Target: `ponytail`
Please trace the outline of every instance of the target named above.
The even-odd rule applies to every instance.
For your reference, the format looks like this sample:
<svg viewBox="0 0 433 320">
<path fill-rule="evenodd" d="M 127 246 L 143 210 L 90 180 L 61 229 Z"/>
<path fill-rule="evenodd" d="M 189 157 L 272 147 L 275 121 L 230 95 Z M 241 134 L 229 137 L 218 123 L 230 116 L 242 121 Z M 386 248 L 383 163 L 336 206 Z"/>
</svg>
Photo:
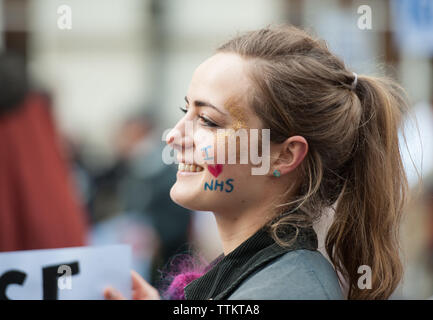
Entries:
<svg viewBox="0 0 433 320">
<path fill-rule="evenodd" d="M 399 255 L 399 228 L 408 187 L 399 149 L 398 129 L 408 105 L 404 91 L 393 80 L 356 75 L 348 70 L 343 61 L 329 51 L 326 43 L 293 26 L 278 26 L 249 32 L 234 38 L 221 46 L 217 51 L 236 53 L 249 61 L 249 72 L 254 88 L 248 98 L 253 109 L 263 122 L 263 127 L 271 129 L 271 141 L 279 144 L 295 134 L 305 137 L 308 143 L 308 153 L 299 167 L 296 181 L 289 185 L 276 206 L 276 217 L 270 223 L 273 238 L 281 245 L 290 245 L 291 242 L 279 235 L 285 232 L 280 232 L 287 224 L 301 228 L 319 221 L 324 211 L 331 207 L 335 210 L 333 225 L 329 228 L 325 243 L 326 250 L 335 267 L 348 285 L 348 299 L 386 299 L 392 294 L 402 277 L 402 265 Z M 363 266 L 362 270 L 371 268 L 371 289 L 358 286 L 358 281 L 362 275 L 357 271 Z"/>
<path fill-rule="evenodd" d="M 354 150 L 353 156 L 349 162 L 344 186 L 336 205 L 334 221 L 328 232 L 325 244 L 327 253 L 336 268 L 347 280 L 349 299 L 386 299 L 393 293 L 402 277 L 403 269 L 399 254 L 399 228 L 407 193 L 408 186 L 399 148 L 398 130 L 407 104 L 403 90 L 396 84 L 390 80 L 363 76 L 359 78 L 355 92 L 359 99 L 362 110 L 361 123 L 358 130 L 358 137 Z M 359 287 L 358 280 L 362 274 L 357 272 L 362 265 L 371 268 L 371 288 Z"/>
</svg>

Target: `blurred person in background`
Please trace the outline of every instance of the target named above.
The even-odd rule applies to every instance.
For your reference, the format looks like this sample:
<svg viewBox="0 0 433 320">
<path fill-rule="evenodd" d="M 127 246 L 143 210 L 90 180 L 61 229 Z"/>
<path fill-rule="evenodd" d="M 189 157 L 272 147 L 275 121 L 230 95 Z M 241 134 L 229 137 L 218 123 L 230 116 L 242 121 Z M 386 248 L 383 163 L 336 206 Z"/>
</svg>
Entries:
<svg viewBox="0 0 433 320">
<path fill-rule="evenodd" d="M 100 244 L 104 241 L 128 243 L 132 245 L 134 260 L 138 272 L 155 285 L 160 278 L 160 271 L 164 269 L 171 256 L 188 251 L 191 215 L 188 210 L 176 204 L 170 199 L 169 191 L 175 180 L 176 168 L 172 166 L 167 166 L 161 161 L 162 143 L 158 137 L 153 115 L 149 113 L 142 113 L 130 116 L 122 124 L 114 140 L 117 158 L 113 166 L 98 175 L 94 182 L 95 186 L 96 197 L 104 197 L 98 199 L 94 206 L 108 208 L 100 202 L 109 201 L 103 194 L 114 194 L 117 199 L 113 205 L 114 214 L 98 221 L 93 230 L 93 244 Z"/>
<path fill-rule="evenodd" d="M 177 170 L 176 166 L 166 166 L 161 160 L 162 150 L 164 146 L 158 138 L 153 115 L 148 112 L 129 119 L 124 125 L 122 131 L 122 137 L 119 141 L 119 149 L 127 163 L 126 174 L 121 182 L 121 197 L 125 211 L 140 213 L 150 220 L 151 224 L 155 229 L 159 242 L 158 248 L 155 252 L 151 274 L 152 283 L 156 283 L 160 276 L 159 272 L 171 257 L 188 249 L 189 236 L 191 216 L 189 210 L 177 205 L 170 197 L 169 192 L 174 182 Z"/>
<path fill-rule="evenodd" d="M 0 56 L 0 251 L 11 251 L 68 247 L 85 245 L 87 238 L 87 219 L 76 192 L 74 183 L 71 179 L 70 169 L 62 150 L 60 138 L 53 119 L 50 100 L 47 95 L 31 91 L 24 63 L 18 56 L 3 52 Z"/>
</svg>

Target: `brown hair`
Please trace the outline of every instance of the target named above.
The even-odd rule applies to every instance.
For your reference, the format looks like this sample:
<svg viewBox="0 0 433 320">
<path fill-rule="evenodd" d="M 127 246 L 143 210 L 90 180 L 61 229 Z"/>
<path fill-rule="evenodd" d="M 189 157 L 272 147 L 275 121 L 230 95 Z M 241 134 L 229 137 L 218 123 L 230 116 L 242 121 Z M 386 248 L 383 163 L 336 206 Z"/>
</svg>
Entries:
<svg viewBox="0 0 433 320">
<path fill-rule="evenodd" d="M 392 294 L 402 277 L 403 271 L 399 249 L 399 227 L 407 192 L 407 181 L 399 150 L 398 129 L 404 112 L 408 107 L 407 99 L 403 89 L 390 79 L 360 75 L 354 88 L 355 75 L 347 69 L 342 61 L 328 50 L 326 43 L 293 26 L 276 26 L 249 32 L 234 38 L 218 48 L 218 52 L 236 53 L 245 58 L 249 66 L 248 70 L 255 88 L 248 102 L 263 121 L 264 127 L 271 129 L 271 141 L 279 143 L 294 135 L 301 135 L 307 140 L 309 147 L 308 154 L 299 168 L 302 179 L 296 190 L 288 189 L 284 204 L 279 206 L 279 216 L 270 225 L 275 240 L 284 246 L 288 242 L 280 237 L 282 228 L 286 225 L 300 227 L 313 224 L 326 208 L 334 208 L 334 220 L 328 231 L 325 243 L 326 250 L 334 266 L 348 284 L 348 299 L 386 299 Z M 362 265 L 370 266 L 372 273 L 372 289 L 360 289 L 356 283 L 359 277 L 358 268 Z"/>
</svg>

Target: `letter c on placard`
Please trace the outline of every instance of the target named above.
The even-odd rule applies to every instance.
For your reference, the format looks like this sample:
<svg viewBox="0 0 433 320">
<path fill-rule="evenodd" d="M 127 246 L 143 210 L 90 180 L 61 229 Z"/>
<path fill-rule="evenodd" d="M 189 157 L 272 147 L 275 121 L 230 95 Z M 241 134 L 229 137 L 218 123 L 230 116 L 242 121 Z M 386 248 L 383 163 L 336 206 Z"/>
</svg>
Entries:
<svg viewBox="0 0 433 320">
<path fill-rule="evenodd" d="M 26 273 L 23 272 L 18 270 L 10 270 L 2 275 L 0 278 L 0 300 L 11 300 L 6 296 L 6 292 L 7 288 L 10 284 L 14 284 L 23 285 L 24 282 L 26 278 Z"/>
</svg>

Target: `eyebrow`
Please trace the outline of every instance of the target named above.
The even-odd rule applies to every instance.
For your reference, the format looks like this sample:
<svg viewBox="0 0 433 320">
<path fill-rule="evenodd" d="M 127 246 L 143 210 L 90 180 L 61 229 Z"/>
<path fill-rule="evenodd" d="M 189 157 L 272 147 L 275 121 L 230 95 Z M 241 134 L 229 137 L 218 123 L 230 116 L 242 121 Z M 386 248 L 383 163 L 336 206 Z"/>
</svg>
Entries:
<svg viewBox="0 0 433 320">
<path fill-rule="evenodd" d="M 227 114 L 216 107 L 210 103 L 205 101 L 198 100 L 194 100 L 193 103 L 196 107 L 210 107 L 214 109 L 218 112 L 222 114 L 227 116 Z M 189 101 L 187 97 L 185 95 L 185 100 L 188 105 L 189 103 Z"/>
</svg>

